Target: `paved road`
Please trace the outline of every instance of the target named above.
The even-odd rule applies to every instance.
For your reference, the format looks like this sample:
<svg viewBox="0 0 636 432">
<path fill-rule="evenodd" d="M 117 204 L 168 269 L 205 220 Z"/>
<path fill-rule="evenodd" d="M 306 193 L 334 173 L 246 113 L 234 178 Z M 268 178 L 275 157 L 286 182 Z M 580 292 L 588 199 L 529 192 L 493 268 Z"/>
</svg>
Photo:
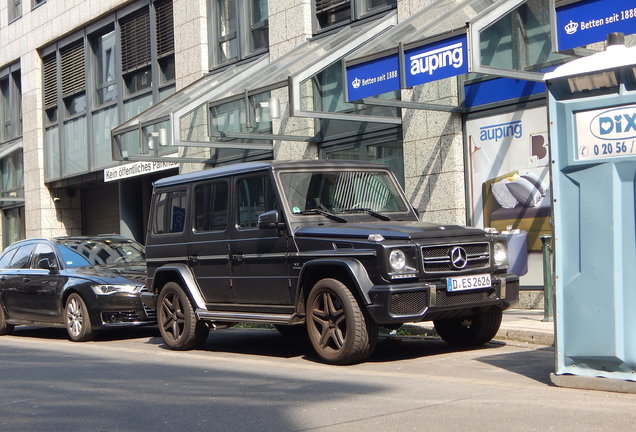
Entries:
<svg viewBox="0 0 636 432">
<path fill-rule="evenodd" d="M 453 352 L 442 342 L 432 338 L 406 337 L 381 340 L 373 357 L 366 363 L 345 368 L 318 364 L 303 340 L 290 340 L 269 329 L 231 329 L 212 333 L 203 350 L 176 352 L 165 349 L 155 329 L 139 329 L 132 333 L 112 333 L 95 342 L 77 344 L 67 341 L 63 331 L 51 329 L 22 329 L 13 336 L 0 336 L 0 431 L 348 431 L 633 431 L 636 420 L 636 395 L 567 389 L 550 386 L 548 376 L 552 369 L 553 349 L 534 345 L 493 344 L 478 350 Z"/>
</svg>

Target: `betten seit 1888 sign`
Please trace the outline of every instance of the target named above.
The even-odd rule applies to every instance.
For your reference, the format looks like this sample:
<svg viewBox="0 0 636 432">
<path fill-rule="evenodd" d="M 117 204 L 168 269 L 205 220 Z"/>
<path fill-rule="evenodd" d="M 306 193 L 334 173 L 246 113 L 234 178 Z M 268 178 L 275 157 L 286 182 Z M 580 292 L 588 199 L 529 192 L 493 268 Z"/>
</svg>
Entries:
<svg viewBox="0 0 636 432">
<path fill-rule="evenodd" d="M 589 44 L 606 40 L 609 33 L 618 32 L 629 34 L 636 33 L 636 0 L 586 0 L 556 8 L 556 32 L 559 51 L 585 46 Z"/>
</svg>

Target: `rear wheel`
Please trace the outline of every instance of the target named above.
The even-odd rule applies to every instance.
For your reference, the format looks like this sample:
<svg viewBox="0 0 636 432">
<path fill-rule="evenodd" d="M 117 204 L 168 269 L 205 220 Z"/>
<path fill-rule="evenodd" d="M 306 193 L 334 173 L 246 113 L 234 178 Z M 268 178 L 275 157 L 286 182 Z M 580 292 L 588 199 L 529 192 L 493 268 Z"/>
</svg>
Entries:
<svg viewBox="0 0 636 432">
<path fill-rule="evenodd" d="M 473 347 L 482 345 L 488 342 L 494 338 L 500 326 L 502 318 L 502 309 L 493 307 L 474 315 L 457 318 L 434 321 L 434 325 L 437 332 L 444 341 L 451 345 L 461 347 Z"/>
<path fill-rule="evenodd" d="M 308 297 L 306 321 L 307 332 L 311 343 L 315 351 L 325 362 L 333 364 L 351 364 L 361 362 L 367 359 L 374 350 L 378 332 L 376 324 L 364 314 L 352 293 L 343 283 L 334 279 L 322 279 L 313 286 Z"/>
<path fill-rule="evenodd" d="M 6 322 L 6 318 L 3 305 L 0 302 L 0 335 L 4 335 L 11 334 L 14 328 L 14 326 Z"/>
<path fill-rule="evenodd" d="M 157 319 L 160 332 L 164 341 L 170 348 L 178 350 L 186 350 L 193 349 L 202 345 L 206 340 L 209 333 L 209 327 L 201 321 L 197 320 L 194 310 L 187 296 L 181 287 L 177 283 L 169 282 L 163 288 L 159 296 L 158 301 Z"/>
<path fill-rule="evenodd" d="M 67 299 L 65 309 L 65 319 L 66 329 L 70 339 L 73 341 L 80 342 L 91 340 L 94 335 L 87 307 L 85 303 L 79 294 L 73 292 Z"/>
</svg>

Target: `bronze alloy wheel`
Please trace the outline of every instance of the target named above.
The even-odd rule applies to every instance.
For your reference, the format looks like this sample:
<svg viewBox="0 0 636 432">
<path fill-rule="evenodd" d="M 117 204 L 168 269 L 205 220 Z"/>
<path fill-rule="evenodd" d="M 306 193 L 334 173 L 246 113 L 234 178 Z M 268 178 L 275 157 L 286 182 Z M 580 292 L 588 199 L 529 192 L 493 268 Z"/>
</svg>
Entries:
<svg viewBox="0 0 636 432">
<path fill-rule="evenodd" d="M 307 303 L 308 307 L 306 322 L 308 336 L 315 351 L 325 362 L 335 364 L 350 364 L 365 361 L 373 351 L 377 337 L 377 327 L 373 321 L 364 314 L 350 290 L 341 282 L 334 279 L 322 279 L 315 284 L 309 295 Z"/>
<path fill-rule="evenodd" d="M 203 344 L 207 338 L 209 331 L 208 326 L 204 323 L 197 320 L 194 310 L 187 296 L 181 287 L 177 283 L 169 282 L 163 288 L 158 299 L 158 305 L 157 318 L 160 331 L 165 343 L 172 349 L 181 350 L 187 350 L 195 348 Z"/>
</svg>

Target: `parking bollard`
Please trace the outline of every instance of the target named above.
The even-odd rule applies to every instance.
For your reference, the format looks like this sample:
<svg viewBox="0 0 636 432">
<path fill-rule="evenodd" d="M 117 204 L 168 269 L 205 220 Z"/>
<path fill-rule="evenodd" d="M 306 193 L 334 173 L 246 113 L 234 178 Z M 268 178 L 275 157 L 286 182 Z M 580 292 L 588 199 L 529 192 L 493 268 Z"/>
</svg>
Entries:
<svg viewBox="0 0 636 432">
<path fill-rule="evenodd" d="M 547 322 L 552 322 L 554 318 L 553 309 L 553 281 L 551 265 L 552 257 L 552 243 L 551 245 L 552 235 L 541 235 L 543 259 L 543 269 L 544 291 L 544 317 L 542 321 Z"/>
</svg>

